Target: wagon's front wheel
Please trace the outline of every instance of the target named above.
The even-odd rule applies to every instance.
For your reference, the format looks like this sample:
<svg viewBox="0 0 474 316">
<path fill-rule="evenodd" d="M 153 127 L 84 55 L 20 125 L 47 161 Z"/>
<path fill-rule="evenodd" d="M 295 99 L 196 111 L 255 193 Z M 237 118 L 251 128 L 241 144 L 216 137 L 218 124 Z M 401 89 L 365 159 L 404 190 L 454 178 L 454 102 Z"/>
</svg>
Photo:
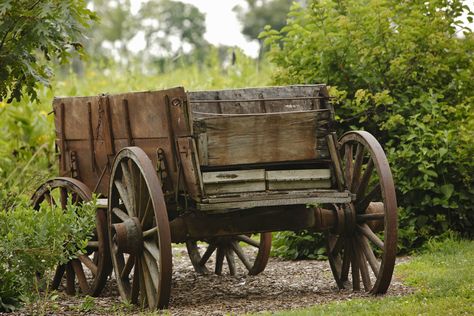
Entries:
<svg viewBox="0 0 474 316">
<path fill-rule="evenodd" d="M 86 249 L 86 253 L 80 254 L 77 258 L 57 267 L 52 282 L 52 289 L 58 289 L 65 280 L 66 294 L 73 295 L 76 293 L 76 286 L 80 288 L 81 293 L 93 296 L 98 296 L 106 284 L 107 278 L 111 271 L 111 267 L 108 247 L 107 234 L 106 210 L 100 208 L 96 210 L 96 227 L 91 238 L 88 242 Z M 55 205 L 59 206 L 66 211 L 68 203 L 79 205 L 90 201 L 92 196 L 91 192 L 85 184 L 73 178 L 59 177 L 50 180 L 46 182 L 37 189 L 32 198 L 33 209 L 38 210 L 44 205 Z"/>
<path fill-rule="evenodd" d="M 339 221 L 337 229 L 328 233 L 328 257 L 334 277 L 339 288 L 344 288 L 349 282 L 349 269 L 351 273 L 353 290 L 360 290 L 361 281 L 365 290 L 375 294 L 381 294 L 386 292 L 390 284 L 394 268 L 397 248 L 397 207 L 394 183 L 387 159 L 382 148 L 375 138 L 366 131 L 347 132 L 340 140 L 340 148 L 343 171 L 345 176 L 346 188 L 352 192 L 356 197 L 352 203 L 335 206 Z"/>
<path fill-rule="evenodd" d="M 163 308 L 167 307 L 170 300 L 172 268 L 171 241 L 167 210 L 160 183 L 152 163 L 143 150 L 137 147 L 128 147 L 121 150 L 116 156 L 112 170 L 109 193 L 108 219 L 110 248 L 114 270 L 120 294 L 123 299 L 150 309 Z"/>
<path fill-rule="evenodd" d="M 223 273 L 224 258 L 227 263 L 230 275 L 235 275 L 240 265 L 250 275 L 257 275 L 265 269 L 269 258 L 271 247 L 271 233 L 261 233 L 254 236 L 250 235 L 238 235 L 222 237 L 215 237 L 199 243 L 193 239 L 186 242 L 188 253 L 191 261 L 196 272 L 203 274 L 209 271 L 206 266 L 209 262 L 212 255 L 215 253 L 214 266 L 214 272 L 219 275 Z"/>
</svg>

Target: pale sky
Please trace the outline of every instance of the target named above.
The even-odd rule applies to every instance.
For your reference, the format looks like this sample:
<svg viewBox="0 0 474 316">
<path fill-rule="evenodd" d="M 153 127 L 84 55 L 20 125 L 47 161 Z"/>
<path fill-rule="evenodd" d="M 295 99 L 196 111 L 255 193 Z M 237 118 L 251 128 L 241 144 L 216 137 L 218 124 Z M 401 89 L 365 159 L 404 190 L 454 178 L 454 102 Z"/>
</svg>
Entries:
<svg viewBox="0 0 474 316">
<path fill-rule="evenodd" d="M 206 28 L 205 39 L 212 44 L 216 45 L 221 44 L 231 46 L 237 46 L 243 49 L 245 53 L 253 57 L 257 57 L 259 47 L 257 41 L 248 42 L 241 32 L 241 25 L 232 9 L 237 5 L 246 6 L 246 0 L 177 0 L 182 2 L 191 4 L 197 7 L 206 17 Z M 133 51 L 137 51 L 144 48 L 144 38 L 143 34 L 138 34 L 127 46 Z M 131 0 L 132 8 L 132 13 L 136 12 L 142 3 L 149 0 Z M 474 0 L 465 0 L 464 3 L 474 9 Z M 474 24 L 471 24 L 471 28 L 474 28 Z M 465 18 L 463 20 L 468 24 Z"/>
<path fill-rule="evenodd" d="M 259 46 L 257 41 L 248 42 L 241 32 L 241 25 L 232 9 L 237 5 L 246 6 L 246 1 L 242 0 L 180 0 L 178 1 L 191 4 L 197 7 L 206 17 L 206 28 L 205 39 L 212 44 L 218 45 L 219 44 L 231 46 L 237 46 L 243 49 L 245 53 L 253 57 L 258 57 Z M 143 34 L 138 34 L 127 46 L 133 51 L 138 51 L 144 48 L 144 38 Z M 148 0 L 131 0 L 133 14 L 139 10 L 141 3 Z"/>
</svg>

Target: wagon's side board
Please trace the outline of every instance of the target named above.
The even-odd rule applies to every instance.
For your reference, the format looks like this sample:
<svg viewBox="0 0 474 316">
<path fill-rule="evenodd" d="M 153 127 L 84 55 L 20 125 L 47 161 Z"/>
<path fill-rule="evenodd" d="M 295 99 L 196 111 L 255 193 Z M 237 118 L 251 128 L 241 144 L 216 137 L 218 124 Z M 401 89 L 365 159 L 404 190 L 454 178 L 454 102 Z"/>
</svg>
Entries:
<svg viewBox="0 0 474 316">
<path fill-rule="evenodd" d="M 60 154 L 60 176 L 71 176 L 84 182 L 94 192 L 107 196 L 108 192 L 108 185 L 113 158 L 120 149 L 129 146 L 137 146 L 144 150 L 155 166 L 161 163 L 161 167 L 167 169 L 162 174 L 167 177 L 163 180 L 165 189 L 171 191 L 178 187 L 179 159 L 191 159 L 186 157 L 180 158 L 179 152 L 178 139 L 192 139 L 192 127 L 187 108 L 187 97 L 183 88 L 174 88 L 169 90 L 138 92 L 113 95 L 104 95 L 89 97 L 77 97 L 55 98 L 53 105 L 55 116 L 57 146 Z M 199 186 L 187 190 L 199 195 Z M 159 162 L 157 149 L 162 149 L 162 158 Z"/>
<path fill-rule="evenodd" d="M 320 84 L 318 85 L 298 85 L 275 87 L 249 88 L 208 91 L 191 91 L 187 92 L 189 99 L 192 104 L 192 109 L 194 118 L 206 117 L 209 114 L 241 114 L 264 113 L 314 110 L 325 108 L 327 104 L 328 93 L 325 85 Z M 246 102 L 241 102 L 238 100 L 247 100 Z M 213 102 L 204 102 L 209 99 Z M 254 100 L 249 103 L 248 100 Z"/>
<path fill-rule="evenodd" d="M 329 157 L 325 137 L 329 130 L 327 126 L 330 120 L 330 112 L 326 110 L 313 110 L 315 111 L 275 113 L 228 116 L 217 116 L 198 119 L 194 121 L 194 128 L 198 141 L 199 161 L 202 166 L 221 166 L 243 164 L 311 160 Z"/>
</svg>

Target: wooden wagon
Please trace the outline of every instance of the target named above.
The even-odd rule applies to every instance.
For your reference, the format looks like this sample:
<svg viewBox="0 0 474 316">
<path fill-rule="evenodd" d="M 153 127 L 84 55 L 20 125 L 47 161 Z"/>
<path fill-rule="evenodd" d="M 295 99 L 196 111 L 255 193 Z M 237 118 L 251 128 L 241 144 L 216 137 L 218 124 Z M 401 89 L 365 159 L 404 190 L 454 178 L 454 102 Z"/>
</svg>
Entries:
<svg viewBox="0 0 474 316">
<path fill-rule="evenodd" d="M 54 289 L 63 284 L 69 294 L 76 294 L 76 288 L 89 295 L 99 295 L 113 267 L 120 294 L 123 299 L 151 308 L 164 308 L 169 304 L 172 272 L 171 243 L 185 243 L 193 266 L 198 273 L 208 273 L 212 261 L 214 272 L 235 274 L 244 269 L 250 274 L 257 274 L 263 271 L 267 263 L 271 245 L 271 232 L 288 230 L 295 231 L 306 229 L 326 233 L 329 262 L 338 287 L 362 288 L 375 294 L 387 292 L 392 276 L 397 245 L 397 208 L 394 186 L 389 166 L 382 148 L 373 136 L 364 131 L 348 132 L 338 140 L 334 131 L 334 111 L 325 85 L 296 85 L 292 86 L 187 92 L 182 88 L 111 95 L 54 98 L 54 109 L 60 176 L 43 184 L 32 197 L 35 208 L 53 199 L 65 206 L 67 198 L 86 203 L 95 192 L 101 197 L 93 239 L 89 241 L 86 253 L 57 268 L 53 281 Z"/>
</svg>

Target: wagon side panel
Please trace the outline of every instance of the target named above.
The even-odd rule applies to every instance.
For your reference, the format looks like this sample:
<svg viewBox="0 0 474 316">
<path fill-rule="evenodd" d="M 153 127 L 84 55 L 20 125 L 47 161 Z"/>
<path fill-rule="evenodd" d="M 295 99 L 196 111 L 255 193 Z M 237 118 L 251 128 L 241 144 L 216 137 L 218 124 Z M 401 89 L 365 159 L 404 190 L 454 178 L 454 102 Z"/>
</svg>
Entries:
<svg viewBox="0 0 474 316">
<path fill-rule="evenodd" d="M 144 150 L 155 166 L 162 168 L 161 174 L 165 191 L 172 191 L 176 189 L 182 189 L 184 185 L 178 186 L 179 174 L 181 166 L 178 139 L 191 139 L 192 131 L 187 110 L 186 94 L 181 87 L 168 90 L 139 92 L 132 93 L 91 97 L 59 98 L 54 101 L 55 117 L 57 136 L 57 143 L 60 154 L 60 175 L 65 176 L 71 176 L 81 180 L 90 188 L 105 196 L 108 192 L 108 183 L 110 175 L 110 167 L 117 152 L 121 149 L 128 146 L 137 146 Z M 199 187 L 186 189 L 199 196 Z M 188 177 L 196 177 L 196 173 L 191 173 Z M 192 179 L 188 183 L 200 183 Z M 162 154 L 159 159 L 159 149 Z"/>
</svg>

